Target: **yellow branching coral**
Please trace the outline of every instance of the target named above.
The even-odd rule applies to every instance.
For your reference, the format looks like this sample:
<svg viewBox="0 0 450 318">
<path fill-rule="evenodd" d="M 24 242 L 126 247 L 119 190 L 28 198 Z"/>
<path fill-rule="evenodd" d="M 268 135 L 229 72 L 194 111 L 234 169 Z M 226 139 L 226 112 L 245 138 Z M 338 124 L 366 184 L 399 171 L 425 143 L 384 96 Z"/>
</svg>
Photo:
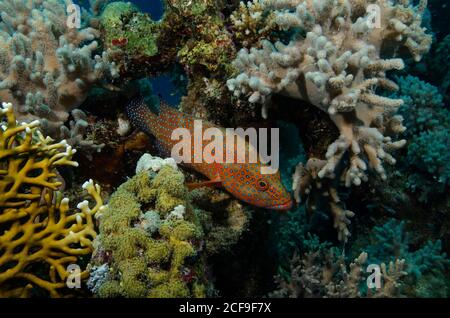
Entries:
<svg viewBox="0 0 450 318">
<path fill-rule="evenodd" d="M 54 143 L 50 137 L 45 138 L 38 129 L 38 122 L 20 124 L 16 122 L 11 104 L 3 103 L 3 107 L 0 111 L 0 118 L 7 118 L 0 130 L 0 296 L 7 297 L 27 296 L 35 288 L 46 291 L 49 296 L 56 297 L 61 295 L 60 290 L 66 287 L 66 281 L 69 276 L 68 266 L 77 262 L 79 256 L 89 254 L 92 250 L 92 241 L 96 236 L 93 215 L 102 208 L 102 200 L 100 196 L 100 187 L 91 180 L 82 186 L 95 201 L 95 206 L 91 209 L 87 200 L 77 205 L 81 212 L 69 213 L 69 199 L 63 198 L 61 193 L 57 191 L 61 183 L 57 179 L 56 167 L 61 166 L 77 166 L 77 162 L 70 160 L 75 152 L 65 141 Z M 88 272 L 82 272 L 80 278 L 85 278 Z"/>
</svg>

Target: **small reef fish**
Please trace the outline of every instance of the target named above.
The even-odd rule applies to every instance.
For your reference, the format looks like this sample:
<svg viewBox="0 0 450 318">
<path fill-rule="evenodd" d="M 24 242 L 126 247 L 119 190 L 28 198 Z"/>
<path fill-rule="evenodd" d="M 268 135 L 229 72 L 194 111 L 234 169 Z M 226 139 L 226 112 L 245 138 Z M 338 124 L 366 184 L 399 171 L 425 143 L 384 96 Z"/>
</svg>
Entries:
<svg viewBox="0 0 450 318">
<path fill-rule="evenodd" d="M 128 39 L 126 38 L 114 38 L 113 40 L 112 38 L 111 44 L 114 46 L 126 46 L 124 45 L 128 44 Z"/>
<path fill-rule="evenodd" d="M 200 173 L 209 178 L 209 181 L 188 185 L 190 189 L 205 186 L 221 186 L 230 193 L 237 198 L 252 205 L 269 209 L 280 210 L 288 210 L 292 207 L 293 203 L 291 196 L 281 182 L 279 172 L 272 174 L 261 174 L 261 164 L 258 159 L 258 163 L 204 163 L 194 163 L 194 158 L 192 158 L 191 163 L 183 163 L 188 167 Z M 147 106 L 141 97 L 136 97 L 130 101 L 126 108 L 127 115 L 132 124 L 137 128 L 149 134 L 155 136 L 164 149 L 169 151 L 179 141 L 175 140 L 171 140 L 172 131 L 177 128 L 186 128 L 191 132 L 191 136 L 194 136 L 194 120 L 198 119 L 188 114 L 182 113 L 161 102 L 159 115 L 152 112 Z M 203 131 L 213 127 L 223 130 L 224 129 L 208 122 L 202 120 L 202 127 Z M 209 142 L 203 140 L 203 148 Z M 248 147 L 248 141 L 244 143 Z"/>
</svg>

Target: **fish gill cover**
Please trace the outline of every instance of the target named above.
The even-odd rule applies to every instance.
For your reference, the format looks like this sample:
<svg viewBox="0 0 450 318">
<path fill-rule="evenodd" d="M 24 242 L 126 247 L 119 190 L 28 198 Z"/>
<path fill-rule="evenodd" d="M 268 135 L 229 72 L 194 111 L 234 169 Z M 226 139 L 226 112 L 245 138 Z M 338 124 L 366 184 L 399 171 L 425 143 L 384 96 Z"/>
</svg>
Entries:
<svg viewBox="0 0 450 318">
<path fill-rule="evenodd" d="M 0 167 L 0 297 L 291 297 L 450 297 L 450 266 L 449 136 L 450 37 L 447 16 L 450 12 L 445 0 L 263 0 L 241 1 L 205 0 L 118 1 L 98 0 L 0 0 Z M 256 161 L 249 163 L 254 148 Z"/>
</svg>

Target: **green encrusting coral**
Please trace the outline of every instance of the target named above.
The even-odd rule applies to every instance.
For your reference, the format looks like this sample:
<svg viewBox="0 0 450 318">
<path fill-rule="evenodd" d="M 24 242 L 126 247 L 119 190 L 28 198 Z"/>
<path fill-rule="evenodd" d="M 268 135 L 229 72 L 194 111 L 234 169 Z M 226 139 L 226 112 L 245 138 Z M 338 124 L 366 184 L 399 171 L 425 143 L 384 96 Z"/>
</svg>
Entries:
<svg viewBox="0 0 450 318">
<path fill-rule="evenodd" d="M 136 6 L 129 2 L 119 2 L 109 3 L 105 8 L 100 18 L 102 30 L 104 34 L 105 44 L 106 48 L 118 48 L 127 54 L 134 55 L 155 56 L 158 52 L 157 40 L 159 27 L 157 22 L 153 21 L 148 14 L 140 12 Z"/>
<path fill-rule="evenodd" d="M 103 263 L 108 264 L 108 272 L 98 288 L 98 297 L 200 297 L 205 296 L 205 289 L 203 283 L 203 265 L 201 259 L 197 257 L 198 244 L 202 234 L 202 230 L 190 205 L 188 194 L 184 184 L 184 176 L 180 171 L 169 166 L 163 166 L 158 173 L 145 171 L 138 174 L 120 186 L 110 199 L 107 210 L 101 217 L 98 245 L 93 258 L 92 265 Z M 144 213 L 148 210 L 159 215 L 160 221 L 150 232 L 144 225 Z M 182 212 L 174 212 L 181 208 Z"/>
</svg>

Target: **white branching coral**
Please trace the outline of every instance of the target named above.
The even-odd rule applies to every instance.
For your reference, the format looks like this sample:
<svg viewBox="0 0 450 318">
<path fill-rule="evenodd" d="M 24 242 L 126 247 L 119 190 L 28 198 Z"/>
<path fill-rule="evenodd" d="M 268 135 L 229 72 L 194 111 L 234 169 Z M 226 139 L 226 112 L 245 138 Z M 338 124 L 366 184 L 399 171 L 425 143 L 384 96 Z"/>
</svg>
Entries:
<svg viewBox="0 0 450 318">
<path fill-rule="evenodd" d="M 76 145 L 78 149 L 85 151 L 89 154 L 89 152 L 94 151 L 100 152 L 104 145 L 105 144 L 95 144 L 95 142 L 86 138 L 87 130 L 89 125 L 88 121 L 87 116 L 81 109 L 75 109 L 71 111 L 71 115 L 73 119 L 69 123 L 69 127 L 62 125 L 60 128 L 60 137 L 65 139 L 70 145 Z"/>
<path fill-rule="evenodd" d="M 97 55 L 99 44 L 94 40 L 100 36 L 99 31 L 89 26 L 88 14 L 84 14 L 83 24 L 79 29 L 73 20 L 68 6 L 73 4 L 71 0 L 0 0 L 1 21 L 0 26 L 0 99 L 14 103 L 16 116 L 20 120 L 31 121 L 37 119 L 41 121 L 46 134 L 59 138 L 63 133 L 59 128 L 68 120 L 70 111 L 79 106 L 85 99 L 91 86 L 99 83 L 105 79 L 118 76 L 116 66 L 110 62 L 106 53 Z"/>
<path fill-rule="evenodd" d="M 378 89 L 397 90 L 397 84 L 386 78 L 386 71 L 403 69 L 404 65 L 402 58 L 381 58 L 398 54 L 408 54 L 418 61 L 429 50 L 432 39 L 421 26 L 422 15 L 426 5 L 426 0 L 421 0 L 416 8 L 407 0 L 397 1 L 371 0 L 259 0 L 259 8 L 264 7 L 267 12 L 275 13 L 275 20 L 280 28 L 294 34 L 289 43 L 261 41 L 261 48 L 242 49 L 233 63 L 241 73 L 227 82 L 228 87 L 237 96 L 245 95 L 250 103 L 263 103 L 263 116 L 267 115 L 267 100 L 274 92 L 310 103 L 328 113 L 340 132 L 340 137 L 330 145 L 326 154 L 326 161 L 317 173 L 318 178 L 334 178 L 338 167 L 346 157 L 349 163 L 339 174 L 346 186 L 359 185 L 368 178 L 369 169 L 386 178 L 383 163 L 395 164 L 391 152 L 405 145 L 405 140 L 394 141 L 394 137 L 405 130 L 401 116 L 393 114 L 404 101 L 384 97 L 378 94 Z"/>
<path fill-rule="evenodd" d="M 394 135 L 404 130 L 401 117 L 391 115 L 404 102 L 376 95 L 376 88 L 393 90 L 397 88 L 396 84 L 385 77 L 386 71 L 402 69 L 404 65 L 402 59 L 380 59 L 381 50 L 388 51 L 403 47 L 407 48 L 415 59 L 419 60 L 429 47 L 431 38 L 420 25 L 421 16 L 425 3 L 421 2 L 419 8 L 414 9 L 405 1 L 395 5 L 383 0 L 378 1 L 296 0 L 284 1 L 260 0 L 267 10 L 276 12 L 276 21 L 285 30 L 297 30 L 297 36 L 287 44 L 262 41 L 262 49 L 241 50 L 234 64 L 242 73 L 227 82 L 228 86 L 237 95 L 246 94 L 250 102 L 264 102 L 269 95 L 277 93 L 307 101 L 329 113 L 341 133 L 341 137 L 328 148 L 327 158 L 328 162 L 319 174 L 320 177 L 332 177 L 337 164 L 341 161 L 343 154 L 350 152 L 350 167 L 346 172 L 346 184 L 360 184 L 366 177 L 367 164 L 361 157 L 368 159 L 368 165 L 384 177 L 382 161 L 396 162 L 388 153 L 404 145 L 405 141 L 393 142 L 391 138 L 384 135 Z M 365 8 L 372 3 L 380 10 L 380 26 L 370 20 L 372 16 Z"/>
</svg>

